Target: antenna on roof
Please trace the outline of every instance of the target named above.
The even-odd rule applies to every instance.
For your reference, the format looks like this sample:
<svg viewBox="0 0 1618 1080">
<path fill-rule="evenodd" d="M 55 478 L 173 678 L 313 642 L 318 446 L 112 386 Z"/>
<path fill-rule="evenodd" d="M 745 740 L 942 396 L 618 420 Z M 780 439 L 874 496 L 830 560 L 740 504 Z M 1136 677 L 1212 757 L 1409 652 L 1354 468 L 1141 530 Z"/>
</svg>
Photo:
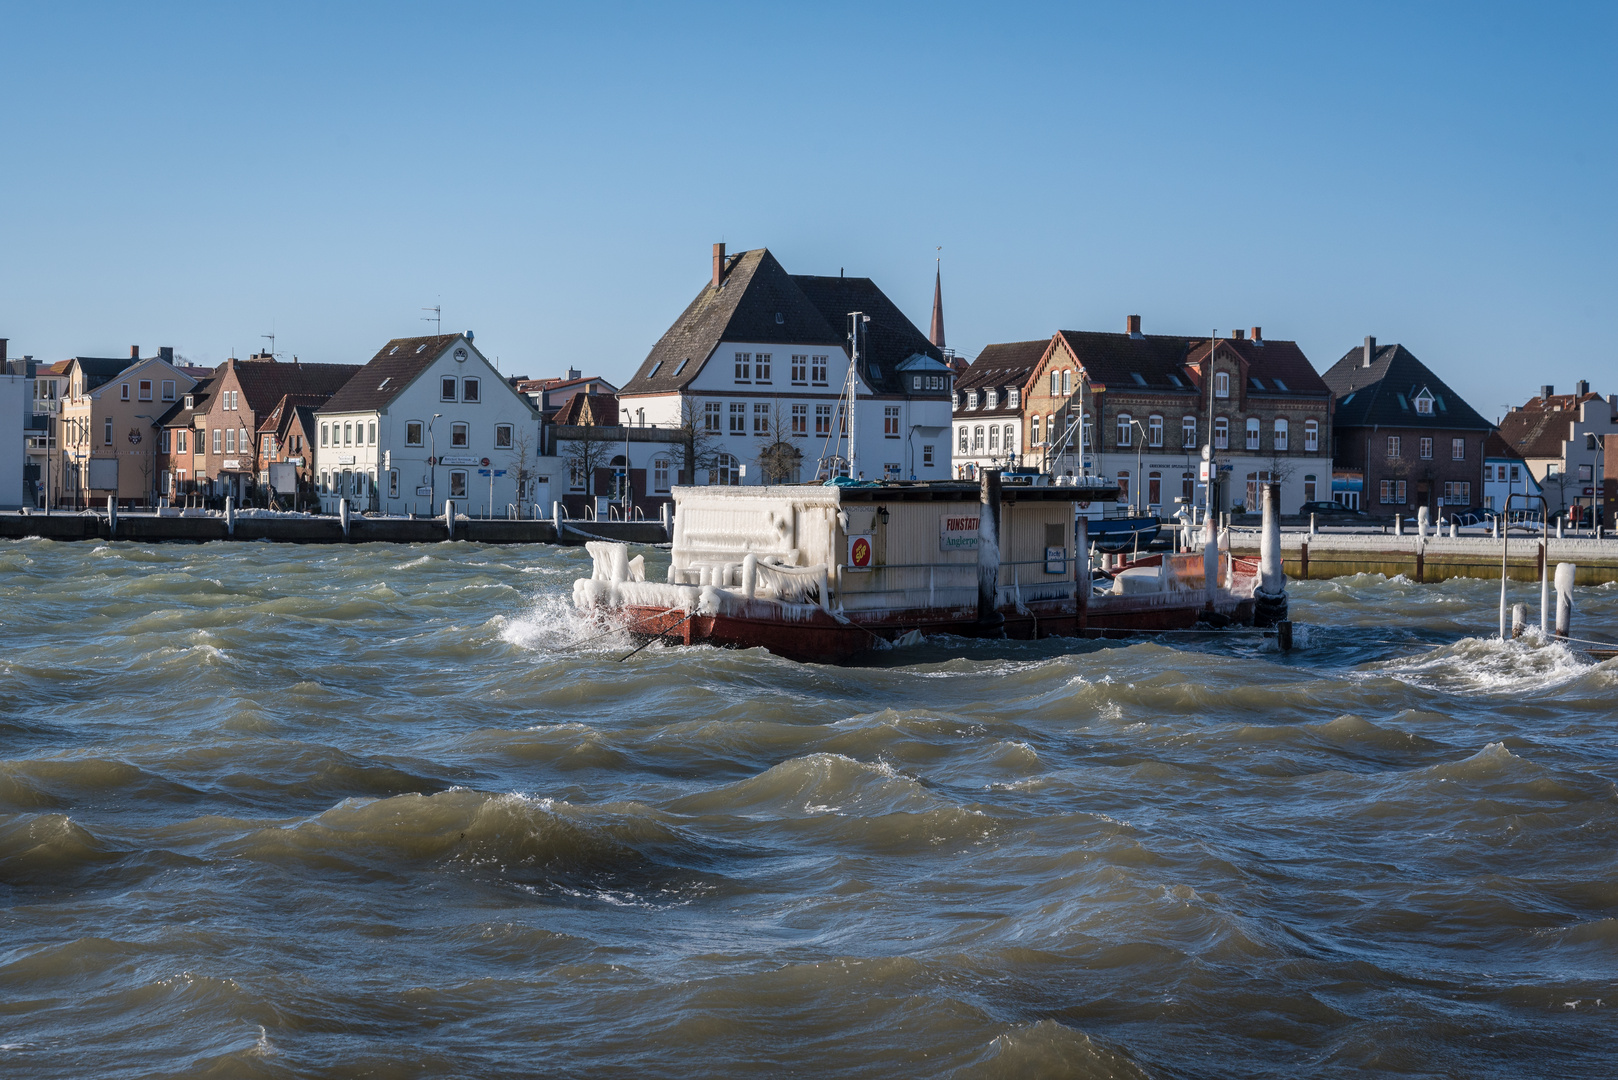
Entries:
<svg viewBox="0 0 1618 1080">
<path fill-rule="evenodd" d="M 423 316 L 422 321 L 435 321 L 435 333 L 441 334 L 441 305 L 435 305 L 430 307 L 423 307 L 421 310 L 432 312 L 432 316 Z"/>
<path fill-rule="evenodd" d="M 271 333 L 259 335 L 270 342 L 268 355 L 273 358 L 278 355 L 275 351 L 275 344 L 276 336 L 272 328 Z"/>
</svg>

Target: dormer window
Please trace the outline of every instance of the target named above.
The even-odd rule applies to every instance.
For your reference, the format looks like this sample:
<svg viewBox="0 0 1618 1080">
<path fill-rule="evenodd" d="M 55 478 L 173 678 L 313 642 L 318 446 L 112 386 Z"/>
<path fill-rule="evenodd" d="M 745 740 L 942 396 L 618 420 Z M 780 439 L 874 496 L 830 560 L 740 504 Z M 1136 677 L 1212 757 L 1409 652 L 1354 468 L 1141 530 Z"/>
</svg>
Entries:
<svg viewBox="0 0 1618 1080">
<path fill-rule="evenodd" d="M 1020 409 L 1020 392 L 1019 388 L 1008 388 L 1007 396 L 1008 400 L 1008 406 L 1013 409 Z"/>
<path fill-rule="evenodd" d="M 977 391 L 969 391 L 967 398 L 967 410 L 976 410 L 979 406 L 979 399 Z"/>
<path fill-rule="evenodd" d="M 1433 414 L 1434 396 L 1424 387 L 1421 392 L 1413 399 L 1416 412 L 1421 415 L 1429 415 Z"/>
<path fill-rule="evenodd" d="M 994 389 L 988 389 L 985 394 L 985 407 L 989 409 L 993 409 L 998 407 L 998 391 Z"/>
</svg>

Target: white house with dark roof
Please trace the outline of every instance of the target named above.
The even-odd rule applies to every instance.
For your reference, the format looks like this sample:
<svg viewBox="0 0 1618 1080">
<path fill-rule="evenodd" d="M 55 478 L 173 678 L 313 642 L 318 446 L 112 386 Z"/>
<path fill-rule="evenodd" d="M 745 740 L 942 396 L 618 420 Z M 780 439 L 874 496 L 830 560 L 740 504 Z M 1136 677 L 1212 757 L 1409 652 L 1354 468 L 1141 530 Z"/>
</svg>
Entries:
<svg viewBox="0 0 1618 1080">
<path fill-rule="evenodd" d="M 953 375 L 940 350 L 867 278 L 790 275 L 765 248 L 727 256 L 723 244 L 715 244 L 711 279 L 654 347 L 619 395 L 622 417 L 638 425 L 679 427 L 690 421 L 701 429 L 709 452 L 697 463 L 695 484 L 758 484 L 774 471 L 783 482 L 804 482 L 850 468 L 869 479 L 947 479 L 950 475 L 950 391 Z M 856 339 L 858 355 L 852 424 L 844 414 Z"/>
<path fill-rule="evenodd" d="M 396 514 L 439 514 L 448 498 L 456 501 L 458 514 L 505 516 L 508 505 L 533 502 L 539 446 L 538 415 L 524 394 L 517 392 L 475 347 L 470 333 L 393 339 L 315 413 L 315 474 L 322 510 L 335 513 L 345 497 L 353 508 Z"/>
</svg>

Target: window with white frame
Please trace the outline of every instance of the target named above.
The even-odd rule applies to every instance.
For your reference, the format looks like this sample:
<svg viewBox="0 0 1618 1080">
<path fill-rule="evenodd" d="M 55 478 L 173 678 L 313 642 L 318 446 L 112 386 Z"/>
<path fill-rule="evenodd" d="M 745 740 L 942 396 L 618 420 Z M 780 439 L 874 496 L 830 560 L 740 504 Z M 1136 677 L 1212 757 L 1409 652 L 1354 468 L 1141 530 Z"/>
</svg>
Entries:
<svg viewBox="0 0 1618 1080">
<path fill-rule="evenodd" d="M 734 353 L 734 382 L 739 383 L 751 383 L 751 367 L 752 357 L 751 353 L 738 352 Z"/>
<path fill-rule="evenodd" d="M 1011 424 L 1006 424 L 1003 429 L 1004 435 L 1004 448 L 1008 454 L 1016 450 L 1015 433 L 1015 426 Z"/>
<path fill-rule="evenodd" d="M 399 495 L 399 473 L 398 469 L 388 470 L 388 497 L 396 499 Z"/>
<path fill-rule="evenodd" d="M 808 406 L 804 404 L 793 404 L 791 408 L 791 432 L 793 436 L 802 437 L 808 437 Z"/>
<path fill-rule="evenodd" d="M 480 378 L 468 377 L 462 380 L 462 401 L 468 403 L 476 403 L 480 401 Z"/>
<path fill-rule="evenodd" d="M 352 445 L 352 430 L 353 426 L 351 422 L 345 422 L 343 426 L 343 445 L 347 446 Z M 227 443 L 229 441 L 227 436 Z"/>
<path fill-rule="evenodd" d="M 1035 447 L 1040 446 L 1041 418 L 1038 414 L 1033 414 L 1030 419 L 1030 446 Z"/>
<path fill-rule="evenodd" d="M 653 490 L 659 492 L 666 492 L 670 490 L 670 460 L 666 457 L 659 456 L 653 460 Z"/>
<path fill-rule="evenodd" d="M 811 360 L 811 381 L 812 385 L 826 386 L 828 381 L 828 357 L 824 355 L 812 355 Z"/>
<path fill-rule="evenodd" d="M 1419 455 L 1421 460 L 1431 460 L 1433 456 L 1433 439 L 1430 437 L 1421 437 L 1419 440 Z"/>
<path fill-rule="evenodd" d="M 372 421 L 367 424 L 368 430 L 367 444 L 372 446 L 376 445 L 377 437 L 377 425 L 375 421 Z"/>
<path fill-rule="evenodd" d="M 704 431 L 711 433 L 719 433 L 722 429 L 722 402 L 704 402 Z"/>
<path fill-rule="evenodd" d="M 968 392 L 967 399 L 967 411 L 977 410 L 979 406 L 979 396 L 977 391 L 973 390 Z"/>
<path fill-rule="evenodd" d="M 418 447 L 423 445 L 424 424 L 418 420 L 410 420 L 405 423 L 405 446 Z"/>
<path fill-rule="evenodd" d="M 1465 460 L 1465 442 L 1464 438 L 1452 438 L 1452 460 Z"/>
<path fill-rule="evenodd" d="M 1260 449 L 1260 421 L 1256 418 L 1249 417 L 1245 423 L 1245 448 L 1251 450 Z"/>
<path fill-rule="evenodd" d="M 328 433 L 329 425 L 323 422 L 320 426 L 320 446 L 325 447 L 329 445 L 328 438 Z"/>
<path fill-rule="evenodd" d="M 770 418 L 771 410 L 768 402 L 755 402 L 753 408 L 753 434 L 761 436 L 770 435 Z"/>
<path fill-rule="evenodd" d="M 1387 439 L 1387 450 L 1386 455 L 1388 459 L 1393 460 L 1400 459 L 1402 455 L 1401 437 L 1397 436 L 1389 436 Z"/>
<path fill-rule="evenodd" d="M 468 489 L 468 473 L 463 470 L 450 470 L 449 475 L 449 494 L 451 498 L 466 498 Z"/>
<path fill-rule="evenodd" d="M 994 409 L 998 407 L 999 395 L 996 389 L 990 388 L 985 391 L 985 408 L 990 409 Z"/>
<path fill-rule="evenodd" d="M 990 454 L 998 453 L 1000 440 L 999 438 L 1000 430 L 999 425 L 990 425 L 988 429 L 988 444 L 987 448 Z"/>
<path fill-rule="evenodd" d="M 1415 408 L 1417 413 L 1423 415 L 1429 415 L 1433 413 L 1434 397 L 1425 387 L 1414 399 Z"/>
<path fill-rule="evenodd" d="M 1182 417 L 1182 449 L 1193 449 L 1198 446 L 1197 437 L 1198 422 L 1194 415 L 1187 415 Z"/>
<path fill-rule="evenodd" d="M 120 400 L 125 401 L 130 401 L 130 387 L 128 383 L 121 384 Z"/>
<path fill-rule="evenodd" d="M 469 447 L 469 424 L 462 422 L 456 422 L 451 425 L 451 448 L 463 448 Z"/>
<path fill-rule="evenodd" d="M 153 382 L 150 380 L 139 380 L 137 386 L 137 392 L 138 400 L 148 402 L 153 400 Z"/>
<path fill-rule="evenodd" d="M 1317 420 L 1306 420 L 1304 432 L 1305 443 L 1304 448 L 1306 452 L 1315 453 L 1319 448 L 1319 425 Z"/>
<path fill-rule="evenodd" d="M 1148 422 L 1148 445 L 1155 448 L 1163 447 L 1163 417 L 1159 415 L 1150 415 Z"/>
<path fill-rule="evenodd" d="M 729 433 L 733 435 L 746 435 L 747 406 L 745 402 L 731 402 L 729 408 Z"/>
<path fill-rule="evenodd" d="M 441 377 L 441 401 L 455 401 L 457 392 L 457 378 L 450 376 Z"/>
<path fill-rule="evenodd" d="M 223 441 L 223 429 L 215 427 L 212 431 L 212 451 L 215 455 L 222 453 Z"/>
<path fill-rule="evenodd" d="M 1217 372 L 1214 376 L 1214 397 L 1222 399 L 1229 398 L 1230 394 L 1230 378 L 1228 372 Z"/>
<path fill-rule="evenodd" d="M 113 420 L 109 417 L 104 420 L 104 445 L 110 446 L 113 445 Z"/>
<path fill-rule="evenodd" d="M 819 436 L 830 435 L 832 426 L 832 407 L 828 405 L 815 405 L 815 434 Z"/>
<path fill-rule="evenodd" d="M 985 428 L 981 425 L 976 425 L 973 430 L 973 441 L 972 448 L 975 453 L 982 453 L 984 449 L 985 435 Z"/>
<path fill-rule="evenodd" d="M 898 438 L 900 434 L 900 406 L 885 406 L 884 411 L 884 437 L 889 438 Z"/>
<path fill-rule="evenodd" d="M 808 355 L 793 354 L 791 357 L 790 370 L 791 381 L 793 385 L 806 385 L 808 381 Z"/>
<path fill-rule="evenodd" d="M 162 380 L 162 401 L 172 402 L 176 400 L 176 384 L 174 380 Z"/>
<path fill-rule="evenodd" d="M 230 429 L 226 428 L 224 433 L 225 437 L 224 446 L 224 453 L 231 454 L 236 452 L 236 429 Z"/>
<path fill-rule="evenodd" d="M 731 454 L 725 453 L 718 456 L 714 468 L 710 470 L 710 484 L 722 486 L 738 486 L 740 482 L 740 464 L 737 458 Z"/>
<path fill-rule="evenodd" d="M 1060 374 L 1057 370 L 1052 370 L 1049 375 L 1049 396 L 1053 397 L 1058 397 L 1060 393 Z"/>
<path fill-rule="evenodd" d="M 1273 423 L 1273 446 L 1276 451 L 1287 451 L 1289 447 L 1289 421 L 1284 418 L 1276 418 Z"/>
<path fill-rule="evenodd" d="M 1129 414 L 1121 413 L 1117 415 L 1116 426 L 1116 445 L 1119 449 L 1132 447 L 1132 419 Z"/>
<path fill-rule="evenodd" d="M 1008 407 L 1015 409 L 1020 408 L 1020 392 L 1019 388 L 1013 387 L 1008 389 Z"/>
<path fill-rule="evenodd" d="M 969 452 L 969 430 L 968 426 L 963 424 L 958 428 L 958 453 L 964 455 Z"/>
<path fill-rule="evenodd" d="M 494 446 L 498 449 L 510 449 L 513 444 L 513 426 L 509 424 L 497 424 L 494 429 Z"/>
<path fill-rule="evenodd" d="M 772 353 L 760 353 L 756 356 L 754 368 L 754 382 L 761 384 L 767 384 L 771 382 Z"/>
<path fill-rule="evenodd" d="M 1062 396 L 1066 397 L 1071 395 L 1072 391 L 1072 379 L 1073 373 L 1071 369 L 1064 369 L 1062 372 L 1061 386 Z"/>
<path fill-rule="evenodd" d="M 1214 449 L 1228 449 L 1229 441 L 1229 419 L 1223 416 L 1215 418 L 1213 430 L 1214 444 Z"/>
</svg>

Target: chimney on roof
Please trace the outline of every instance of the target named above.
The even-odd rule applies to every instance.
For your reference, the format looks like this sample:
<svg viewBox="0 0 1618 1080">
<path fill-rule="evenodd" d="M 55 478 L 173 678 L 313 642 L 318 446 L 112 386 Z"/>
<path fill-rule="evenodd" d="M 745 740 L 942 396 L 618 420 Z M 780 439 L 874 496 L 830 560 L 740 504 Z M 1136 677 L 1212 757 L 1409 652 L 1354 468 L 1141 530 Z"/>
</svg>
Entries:
<svg viewBox="0 0 1618 1080">
<path fill-rule="evenodd" d="M 166 362 L 172 363 L 174 359 L 174 351 L 173 347 L 159 347 L 159 355 L 160 359 Z"/>
<path fill-rule="evenodd" d="M 568 380 L 577 380 L 582 377 L 582 373 L 580 369 L 568 367 L 566 376 Z M 721 249 L 724 245 L 720 245 Z"/>
<path fill-rule="evenodd" d="M 1589 393 L 1589 382 L 1586 380 L 1579 380 L 1576 384 L 1576 388 L 1575 392 L 1577 396 L 1582 397 Z M 3 358 L 3 354 L 0 354 L 0 358 Z"/>
<path fill-rule="evenodd" d="M 1544 384 L 1541 388 L 1541 397 L 1548 406 L 1549 400 L 1554 394 L 1554 384 Z"/>
<path fill-rule="evenodd" d="M 1136 339 L 1144 337 L 1141 330 L 1141 315 L 1130 315 L 1126 317 L 1126 331 L 1129 337 Z"/>
<path fill-rule="evenodd" d="M 725 265 L 726 249 L 725 243 L 721 242 L 713 244 L 712 253 L 712 285 L 716 288 L 720 287 L 723 282 Z"/>
<path fill-rule="evenodd" d="M 1377 344 L 1375 336 L 1366 336 L 1364 340 L 1364 349 L 1362 366 L 1366 368 L 1371 367 L 1377 351 Z"/>
<path fill-rule="evenodd" d="M 137 361 L 140 357 L 140 349 L 138 345 L 132 345 L 130 348 L 130 358 Z"/>
<path fill-rule="evenodd" d="M 7 353 L 8 339 L 0 338 L 0 365 L 4 365 L 7 358 Z"/>
<path fill-rule="evenodd" d="M 1264 345 L 1261 334 L 1261 327 L 1255 326 L 1251 328 L 1251 338 L 1255 345 Z"/>
<path fill-rule="evenodd" d="M 1238 341 L 1245 340 L 1245 331 L 1241 329 L 1234 329 L 1232 332 L 1232 339 Z"/>
</svg>

